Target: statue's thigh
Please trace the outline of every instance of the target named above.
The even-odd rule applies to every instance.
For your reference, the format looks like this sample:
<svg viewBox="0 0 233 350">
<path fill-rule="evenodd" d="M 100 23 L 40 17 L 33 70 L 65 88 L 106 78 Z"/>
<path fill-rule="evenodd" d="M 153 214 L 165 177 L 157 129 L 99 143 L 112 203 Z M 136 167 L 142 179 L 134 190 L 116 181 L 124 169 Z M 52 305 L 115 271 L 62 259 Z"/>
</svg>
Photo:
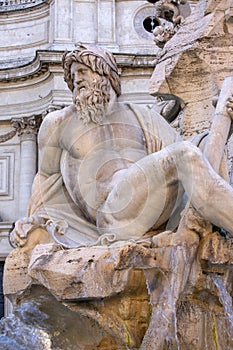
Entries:
<svg viewBox="0 0 233 350">
<path fill-rule="evenodd" d="M 165 149 L 161 151 L 150 155 L 142 159 L 130 167 L 126 173 L 124 178 L 115 185 L 110 193 L 104 204 L 98 213 L 97 223 L 102 232 L 119 232 L 120 235 L 127 235 L 140 237 L 158 222 L 158 226 L 165 222 L 169 217 L 176 202 L 178 190 L 178 184 L 176 170 L 171 154 Z"/>
</svg>

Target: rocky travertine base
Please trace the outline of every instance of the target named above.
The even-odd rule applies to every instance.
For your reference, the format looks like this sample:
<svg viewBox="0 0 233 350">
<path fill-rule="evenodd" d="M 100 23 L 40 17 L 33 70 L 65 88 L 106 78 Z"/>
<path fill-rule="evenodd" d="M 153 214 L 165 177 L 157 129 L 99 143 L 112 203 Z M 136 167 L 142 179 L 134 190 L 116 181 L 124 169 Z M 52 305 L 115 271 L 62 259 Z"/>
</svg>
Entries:
<svg viewBox="0 0 233 350">
<path fill-rule="evenodd" d="M 233 28 L 232 15 L 232 3 L 224 0 L 199 0 L 197 5 L 191 15 L 187 17 L 180 27 L 178 31 L 166 44 L 161 52 L 151 79 L 150 93 L 153 95 L 157 93 L 164 93 L 173 94 L 180 97 L 185 105 L 185 113 L 181 116 L 180 123 L 180 127 L 182 132 L 186 138 L 205 130 L 209 130 L 214 114 L 214 107 L 212 102 L 218 95 L 225 77 L 232 75 L 233 63 L 231 59 L 233 50 L 232 41 Z"/>
<path fill-rule="evenodd" d="M 233 349 L 232 330 L 229 319 L 226 315 L 216 282 L 220 277 L 229 296 L 232 292 L 232 240 L 227 240 L 216 233 L 210 234 L 202 240 L 199 246 L 198 239 L 173 245 L 174 233 L 166 232 L 158 236 L 138 243 L 130 242 L 119 242 L 110 246 L 99 246 L 67 250 L 55 244 L 37 245 L 29 259 L 22 249 L 16 249 L 8 256 L 5 267 L 4 284 L 5 295 L 14 303 L 16 312 L 29 303 L 34 303 L 40 312 L 47 316 L 45 324 L 39 325 L 43 317 L 29 321 L 32 316 L 28 311 L 29 322 L 38 323 L 38 327 L 46 328 L 51 340 L 52 349 L 115 350 L 120 349 L 162 350 L 179 349 L 183 350 L 222 349 Z"/>
</svg>

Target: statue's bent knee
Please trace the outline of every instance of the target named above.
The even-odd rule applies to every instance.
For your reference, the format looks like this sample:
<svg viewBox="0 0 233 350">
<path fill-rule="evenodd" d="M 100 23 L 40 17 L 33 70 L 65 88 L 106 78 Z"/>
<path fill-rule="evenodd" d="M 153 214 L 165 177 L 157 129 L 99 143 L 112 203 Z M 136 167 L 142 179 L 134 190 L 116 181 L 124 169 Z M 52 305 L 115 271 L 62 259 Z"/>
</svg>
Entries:
<svg viewBox="0 0 233 350">
<path fill-rule="evenodd" d="M 203 156 L 201 151 L 194 145 L 190 142 L 188 141 L 184 141 L 179 144 L 178 149 L 179 157 L 180 155 L 185 163 L 185 164 L 190 165 L 200 160 L 202 157 Z"/>
</svg>

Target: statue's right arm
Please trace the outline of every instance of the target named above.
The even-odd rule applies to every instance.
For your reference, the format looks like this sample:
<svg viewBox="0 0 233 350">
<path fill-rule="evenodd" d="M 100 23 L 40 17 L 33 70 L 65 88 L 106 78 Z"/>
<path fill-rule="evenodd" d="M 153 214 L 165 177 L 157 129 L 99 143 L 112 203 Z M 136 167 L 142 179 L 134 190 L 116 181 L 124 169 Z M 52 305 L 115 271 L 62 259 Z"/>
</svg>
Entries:
<svg viewBox="0 0 233 350">
<path fill-rule="evenodd" d="M 44 176 L 44 177 L 49 176 L 52 174 L 60 172 L 60 160 L 62 151 L 61 147 L 62 129 L 66 121 L 65 119 L 65 115 L 62 111 L 56 111 L 49 114 L 44 119 L 38 134 L 38 150 L 39 154 L 38 163 L 38 173 Z"/>
<path fill-rule="evenodd" d="M 50 175 L 60 172 L 60 160 L 62 149 L 59 147 L 61 134 L 60 131 L 62 128 L 65 120 L 63 111 L 55 111 L 47 115 L 43 121 L 38 136 L 38 141 L 39 157 L 38 172 L 34 180 L 32 188 L 32 195 L 28 209 L 27 216 L 23 217 L 16 221 L 14 230 L 11 233 L 11 241 L 16 245 L 21 247 L 26 245 L 29 233 L 35 230 L 39 227 L 42 227 L 45 219 L 39 216 L 36 211 L 32 210 L 32 206 L 36 207 L 40 205 L 34 201 L 41 202 L 38 193 L 41 191 L 39 189 Z"/>
</svg>

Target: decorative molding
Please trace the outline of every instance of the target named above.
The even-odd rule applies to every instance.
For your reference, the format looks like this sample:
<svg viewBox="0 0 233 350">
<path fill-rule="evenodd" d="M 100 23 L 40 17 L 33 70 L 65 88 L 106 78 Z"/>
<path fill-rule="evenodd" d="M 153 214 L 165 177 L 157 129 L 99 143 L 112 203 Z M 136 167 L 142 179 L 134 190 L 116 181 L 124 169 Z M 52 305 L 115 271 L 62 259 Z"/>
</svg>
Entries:
<svg viewBox="0 0 233 350">
<path fill-rule="evenodd" d="M 23 136 L 27 138 L 28 139 L 35 138 L 37 134 L 39 128 L 42 121 L 42 115 L 34 115 L 29 117 L 13 118 L 11 119 L 11 123 L 14 129 L 10 131 L 5 134 L 0 135 L 0 143 L 4 143 L 12 138 L 18 133 L 19 136 Z"/>
<path fill-rule="evenodd" d="M 0 84 L 9 84 L 9 82 L 13 82 L 31 80 L 37 77 L 45 74 L 52 69 L 53 66 L 60 67 L 62 72 L 62 57 L 65 51 L 51 51 L 39 50 L 36 52 L 36 56 L 33 61 L 21 67 L 6 69 L 0 69 Z M 113 53 L 119 67 L 123 66 L 127 68 L 133 67 L 151 66 L 155 66 L 156 60 L 156 56 L 154 55 L 129 54 L 119 53 Z"/>
<path fill-rule="evenodd" d="M 14 197 L 13 184 L 14 172 L 14 168 L 15 156 L 14 152 L 7 152 L 2 154 L 0 157 L 0 196 L 1 200 L 12 200 Z"/>
<path fill-rule="evenodd" d="M 7 50 L 13 52 L 16 50 L 23 50 L 37 48 L 41 45 L 46 45 L 49 40 L 49 18 L 42 23 L 39 23 L 39 21 L 33 25 L 33 32 L 22 41 L 22 37 L 24 37 L 27 30 L 32 31 L 30 22 L 26 24 L 25 22 L 25 27 L 17 28 L 12 32 L 7 37 L 3 37 L 1 41 L 0 52 L 4 52 Z M 9 49 L 9 39 L 11 44 Z M 1 30 L 1 34 L 5 34 Z"/>
<path fill-rule="evenodd" d="M 19 136 L 22 137 L 29 139 L 33 138 L 34 139 L 37 134 L 39 128 L 42 121 L 42 116 L 40 115 L 32 115 L 34 116 L 17 118 L 12 118 L 11 123 L 12 125 L 16 130 Z"/>
<path fill-rule="evenodd" d="M 154 55 L 149 55 L 151 54 L 145 55 L 147 54 L 142 55 L 134 54 L 121 54 L 115 53 L 114 56 L 116 60 L 118 68 L 123 68 L 121 67 L 130 68 L 135 68 L 137 67 L 142 68 L 142 66 L 145 67 L 152 67 L 154 68 L 156 63 L 157 57 Z"/>
<path fill-rule="evenodd" d="M 11 139 L 16 135 L 17 131 L 18 130 L 14 129 L 5 134 L 0 135 L 0 143 L 3 143 Z"/>
<path fill-rule="evenodd" d="M 48 69 L 48 64 L 44 63 L 36 62 L 40 64 L 37 65 L 32 64 L 29 64 L 29 67 L 23 67 L 13 68 L 12 69 L 0 70 L 0 76 L 0 80 L 1 84 L 9 84 L 9 82 L 23 82 L 27 80 L 33 79 L 46 74 L 48 72 L 49 68 Z M 27 73 L 27 71 L 30 66 L 31 69 L 32 67 L 32 71 Z M 5 71 L 6 71 L 6 74 L 1 74 L 1 73 Z"/>
<path fill-rule="evenodd" d="M 6 11 L 8 12 L 22 10 L 35 7 L 40 5 L 49 3 L 51 1 L 47 0 L 1 0 L 0 3 L 0 13 L 3 12 L 5 13 Z"/>
<path fill-rule="evenodd" d="M 0 254 L 0 258 L 1 260 L 6 258 L 6 257 L 10 252 L 12 249 L 12 247 L 9 240 L 9 235 L 13 228 L 13 223 L 11 222 L 1 222 L 0 220 L 0 243 L 1 247 Z"/>
</svg>

